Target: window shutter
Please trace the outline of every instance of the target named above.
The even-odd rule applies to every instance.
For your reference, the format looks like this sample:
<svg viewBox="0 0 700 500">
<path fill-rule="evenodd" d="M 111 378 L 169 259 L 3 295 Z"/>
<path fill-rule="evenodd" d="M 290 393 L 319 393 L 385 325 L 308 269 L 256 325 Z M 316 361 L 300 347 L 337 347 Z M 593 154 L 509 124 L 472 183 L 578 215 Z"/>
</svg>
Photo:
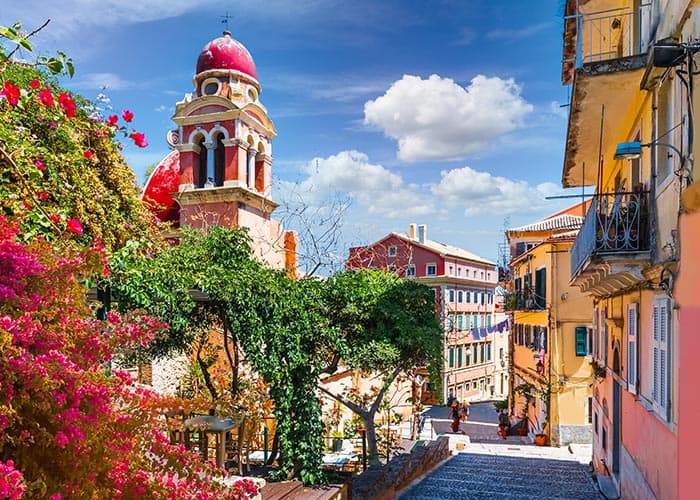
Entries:
<svg viewBox="0 0 700 500">
<path fill-rule="evenodd" d="M 603 366 L 607 366 L 607 321 L 606 323 L 607 315 L 607 308 L 602 306 L 601 310 L 600 325 L 601 335 L 600 354 L 600 358 L 602 362 Z"/>
<path fill-rule="evenodd" d="M 637 343 L 638 321 L 638 304 L 634 303 L 628 305 L 627 313 L 627 331 L 628 341 L 627 364 L 627 383 L 628 391 L 633 394 L 637 394 Z"/>
<path fill-rule="evenodd" d="M 652 360 L 653 368 L 653 376 L 652 397 L 655 408 L 657 407 L 659 402 L 659 345 L 660 315 L 658 302 L 655 302 L 653 306 L 653 362 Z"/>
<path fill-rule="evenodd" d="M 666 417 L 669 397 L 668 392 L 669 383 L 668 354 L 668 339 L 669 313 L 668 300 L 662 299 L 659 306 L 659 327 L 659 405 L 663 412 L 663 416 Z"/>
<path fill-rule="evenodd" d="M 463 315 L 459 314 L 457 316 L 457 328 L 458 330 L 462 330 L 463 328 Z"/>
<path fill-rule="evenodd" d="M 586 342 L 587 332 L 587 327 L 575 327 L 575 340 L 576 356 L 587 356 Z"/>
<path fill-rule="evenodd" d="M 454 367 L 454 348 L 450 348 L 449 351 L 449 367 L 452 368 Z"/>
<path fill-rule="evenodd" d="M 599 312 L 598 307 L 594 308 L 593 325 L 593 357 L 598 360 L 599 355 L 599 351 L 598 347 L 599 343 Z"/>
</svg>

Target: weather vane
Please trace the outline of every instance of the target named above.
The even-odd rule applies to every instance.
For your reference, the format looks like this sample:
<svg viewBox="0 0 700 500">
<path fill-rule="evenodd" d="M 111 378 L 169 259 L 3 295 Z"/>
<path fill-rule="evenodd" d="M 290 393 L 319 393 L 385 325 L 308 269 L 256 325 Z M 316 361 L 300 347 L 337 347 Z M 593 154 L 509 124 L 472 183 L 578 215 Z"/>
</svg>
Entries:
<svg viewBox="0 0 700 500">
<path fill-rule="evenodd" d="M 221 23 L 226 25 L 226 31 L 229 31 L 229 19 L 233 19 L 233 16 L 229 15 L 229 13 L 227 10 L 226 13 L 224 16 L 220 16 L 221 18 Z"/>
</svg>

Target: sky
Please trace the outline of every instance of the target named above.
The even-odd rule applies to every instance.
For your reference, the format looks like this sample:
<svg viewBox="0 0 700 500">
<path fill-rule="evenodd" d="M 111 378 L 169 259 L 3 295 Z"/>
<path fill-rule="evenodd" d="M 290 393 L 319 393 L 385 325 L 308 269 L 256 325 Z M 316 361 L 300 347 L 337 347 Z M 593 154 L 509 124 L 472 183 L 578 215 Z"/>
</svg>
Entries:
<svg viewBox="0 0 700 500">
<path fill-rule="evenodd" d="M 260 97 L 279 133 L 273 142 L 273 197 L 279 202 L 301 199 L 322 212 L 327 204 L 349 203 L 342 217 L 342 235 L 335 250 L 339 258 L 347 255 L 347 247 L 374 242 L 392 231 L 407 233 L 409 223 L 426 224 L 428 238 L 464 249 L 497 263 L 504 229 L 531 223 L 578 201 L 545 198 L 569 193 L 560 184 L 567 119 L 568 87 L 561 86 L 562 0 L 251 0 L 244 2 L 164 0 L 64 0 L 57 2 L 0 0 L 0 26 L 20 20 L 28 32 L 50 19 L 48 26 L 32 38 L 36 54 L 52 55 L 58 49 L 73 57 L 76 75 L 62 85 L 93 100 L 101 94 L 105 113 L 130 109 L 135 113 L 134 126 L 145 133 L 150 145 L 142 150 L 125 142 L 124 154 L 142 185 L 146 169 L 170 152 L 165 139 L 176 103 L 191 90 L 197 57 L 204 46 L 227 29 L 252 53 L 262 90 Z"/>
</svg>

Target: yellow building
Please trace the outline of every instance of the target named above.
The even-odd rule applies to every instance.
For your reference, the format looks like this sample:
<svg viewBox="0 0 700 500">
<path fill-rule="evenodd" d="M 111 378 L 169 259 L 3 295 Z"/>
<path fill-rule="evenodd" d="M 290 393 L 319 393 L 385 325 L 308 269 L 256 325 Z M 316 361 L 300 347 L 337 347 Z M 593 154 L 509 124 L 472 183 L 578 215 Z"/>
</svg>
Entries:
<svg viewBox="0 0 700 500">
<path fill-rule="evenodd" d="M 680 311 L 672 293 L 680 259 L 679 217 L 681 195 L 691 186 L 697 145 L 694 141 L 696 90 L 692 73 L 697 70 L 700 29 L 699 2 L 692 0 L 617 1 L 613 0 L 567 0 L 565 10 L 563 83 L 572 85 L 562 182 L 565 187 L 594 186 L 596 194 L 571 252 L 571 283 L 593 299 L 593 357 L 599 368 L 593 390 L 593 462 L 601 485 L 624 498 L 678 498 L 678 449 L 680 357 Z"/>
<path fill-rule="evenodd" d="M 570 250 L 589 202 L 585 202 L 526 226 L 510 229 L 506 233 L 511 252 L 512 290 L 506 299 L 506 308 L 512 314 L 511 370 L 511 412 L 519 422 L 527 422 L 528 434 L 546 434 L 552 445 L 565 445 L 569 443 L 591 443 L 591 340 L 592 325 L 591 300 L 569 285 Z"/>
</svg>

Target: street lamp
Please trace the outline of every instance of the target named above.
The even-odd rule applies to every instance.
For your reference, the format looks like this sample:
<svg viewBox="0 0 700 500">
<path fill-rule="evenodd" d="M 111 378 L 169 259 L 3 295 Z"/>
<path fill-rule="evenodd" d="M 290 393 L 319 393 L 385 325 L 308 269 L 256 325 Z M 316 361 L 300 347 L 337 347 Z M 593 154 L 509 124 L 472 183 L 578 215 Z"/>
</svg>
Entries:
<svg viewBox="0 0 700 500">
<path fill-rule="evenodd" d="M 681 166 L 685 163 L 686 158 L 678 148 L 672 144 L 660 142 L 641 143 L 640 141 L 634 141 L 630 142 L 625 142 L 617 144 L 616 151 L 614 157 L 615 160 L 631 160 L 639 158 L 642 152 L 641 147 L 662 146 L 666 147 L 676 152 L 681 160 Z"/>
</svg>

